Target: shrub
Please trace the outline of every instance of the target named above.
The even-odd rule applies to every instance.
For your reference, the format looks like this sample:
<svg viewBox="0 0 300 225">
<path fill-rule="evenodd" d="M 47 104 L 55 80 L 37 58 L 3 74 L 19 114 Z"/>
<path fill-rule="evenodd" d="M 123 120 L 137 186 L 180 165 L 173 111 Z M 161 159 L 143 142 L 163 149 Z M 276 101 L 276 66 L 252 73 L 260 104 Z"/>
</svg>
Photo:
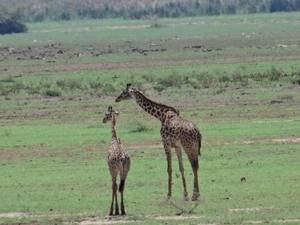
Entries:
<svg viewBox="0 0 300 225">
<path fill-rule="evenodd" d="M 71 79 L 67 81 L 68 85 L 68 86 L 71 90 L 76 89 L 81 89 L 82 82 L 81 80 Z"/>
<path fill-rule="evenodd" d="M 263 73 L 257 72 L 258 73 L 253 73 L 248 76 L 255 81 L 261 81 L 269 76 L 268 75 L 267 73 Z"/>
<path fill-rule="evenodd" d="M 9 91 L 1 82 L 0 85 L 0 95 L 3 96 L 7 95 L 9 92 Z"/>
<path fill-rule="evenodd" d="M 223 75 L 220 79 L 219 77 L 219 82 L 222 83 L 229 82 L 230 80 L 230 79 L 227 75 Z"/>
<path fill-rule="evenodd" d="M 201 84 L 203 88 L 210 88 L 211 85 L 213 81 L 213 76 L 206 71 L 201 71 L 199 75 L 196 77 L 197 79 Z"/>
<path fill-rule="evenodd" d="M 40 85 L 41 87 L 49 89 L 52 85 L 52 82 L 47 80 L 47 79 L 43 81 L 40 81 Z"/>
<path fill-rule="evenodd" d="M 24 89 L 25 86 L 20 82 L 17 82 L 13 84 L 11 88 L 11 89 L 13 93 L 18 93 L 23 89 Z"/>
<path fill-rule="evenodd" d="M 153 87 L 155 91 L 159 92 L 159 93 L 165 89 L 164 87 L 160 86 L 155 86 Z"/>
<path fill-rule="evenodd" d="M 22 21 L 22 20 L 24 16 L 23 10 L 21 7 L 17 7 L 9 8 L 5 5 L 4 4 L 0 4 L 0 34 L 20 33 L 27 32 L 27 28 L 25 24 Z"/>
<path fill-rule="evenodd" d="M 28 88 L 28 94 L 39 94 L 40 92 L 40 87 L 36 87 L 30 86 L 32 87 Z"/>
<path fill-rule="evenodd" d="M 63 88 L 67 85 L 66 84 L 65 80 L 57 80 L 56 83 L 57 86 L 61 88 Z"/>
<path fill-rule="evenodd" d="M 45 91 L 44 94 L 45 96 L 49 96 L 54 97 L 59 96 L 62 94 L 58 91 L 49 89 Z"/>
<path fill-rule="evenodd" d="M 232 81 L 235 82 L 239 82 L 243 81 L 243 78 L 240 71 L 235 71 L 232 75 Z"/>
<path fill-rule="evenodd" d="M 223 84 L 221 84 L 217 86 L 214 92 L 217 96 L 218 95 L 226 91 L 226 90 Z"/>
<path fill-rule="evenodd" d="M 268 76 L 271 82 L 272 81 L 278 81 L 279 79 L 282 75 L 282 73 L 278 71 L 275 67 L 272 67 L 269 73 L 269 76 Z"/>
</svg>

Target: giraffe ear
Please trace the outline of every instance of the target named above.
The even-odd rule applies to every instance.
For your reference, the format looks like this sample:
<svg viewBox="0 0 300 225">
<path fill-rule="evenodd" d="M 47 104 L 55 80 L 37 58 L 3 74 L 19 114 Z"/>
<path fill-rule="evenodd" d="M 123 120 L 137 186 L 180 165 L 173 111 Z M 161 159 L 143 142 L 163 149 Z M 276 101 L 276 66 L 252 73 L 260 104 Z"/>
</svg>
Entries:
<svg viewBox="0 0 300 225">
<path fill-rule="evenodd" d="M 131 83 L 128 83 L 127 86 L 128 89 L 131 85 Z"/>
<path fill-rule="evenodd" d="M 122 113 L 123 112 L 117 111 L 115 111 L 115 114 L 118 115 Z"/>
</svg>

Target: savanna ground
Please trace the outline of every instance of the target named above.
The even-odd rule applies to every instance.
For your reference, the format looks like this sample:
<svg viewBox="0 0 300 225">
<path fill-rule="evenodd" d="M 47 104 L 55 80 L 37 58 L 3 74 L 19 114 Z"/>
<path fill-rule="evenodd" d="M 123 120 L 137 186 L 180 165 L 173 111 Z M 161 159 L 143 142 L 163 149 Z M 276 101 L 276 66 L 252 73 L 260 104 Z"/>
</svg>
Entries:
<svg viewBox="0 0 300 225">
<path fill-rule="evenodd" d="M 299 13 L 246 16 L 186 18 L 169 20 L 139 21 L 105 20 L 29 24 L 29 33 L 0 36 L 0 168 L 0 224 L 92 224 L 132 223 L 157 224 L 275 224 L 300 223 L 300 178 L 299 169 L 300 115 L 300 64 Z M 182 116 L 198 125 L 203 137 L 199 174 L 201 196 L 199 202 L 183 201 L 181 180 L 175 153 L 173 157 L 173 195 L 170 201 L 166 199 L 167 187 L 166 161 L 159 133 L 160 126 L 159 121 L 142 111 L 134 101 L 115 103 L 115 99 L 129 82 L 155 101 L 170 105 L 180 110 Z M 117 132 L 132 159 L 132 165 L 125 187 L 125 204 L 127 216 L 107 217 L 111 198 L 111 182 L 106 160 L 111 138 L 110 125 L 100 123 L 109 104 L 123 113 L 117 118 Z M 192 196 L 192 171 L 185 154 L 184 161 L 189 196 Z"/>
</svg>

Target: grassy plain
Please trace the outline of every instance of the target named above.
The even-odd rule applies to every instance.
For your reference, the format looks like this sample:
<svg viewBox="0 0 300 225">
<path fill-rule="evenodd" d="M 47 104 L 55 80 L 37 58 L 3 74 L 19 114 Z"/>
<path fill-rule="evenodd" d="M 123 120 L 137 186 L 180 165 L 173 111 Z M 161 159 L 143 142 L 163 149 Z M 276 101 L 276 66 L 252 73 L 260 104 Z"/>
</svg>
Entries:
<svg viewBox="0 0 300 225">
<path fill-rule="evenodd" d="M 299 13 L 257 15 L 189 18 L 148 21 L 103 20 L 29 24 L 29 33 L 0 36 L 0 197 L 0 224 L 108 224 L 112 223 L 177 224 L 251 224 L 258 223 L 279 224 L 300 223 L 300 177 L 299 170 L 300 114 L 300 99 L 299 28 Z M 134 101 L 115 103 L 114 99 L 130 82 L 152 99 L 178 108 L 184 118 L 194 122 L 200 129 L 203 136 L 203 146 L 201 150 L 199 177 L 201 193 L 200 202 L 183 202 L 182 187 L 175 154 L 173 158 L 173 196 L 170 201 L 166 201 L 167 185 L 166 161 L 159 133 L 160 126 L 159 121 L 142 111 Z M 132 165 L 125 187 L 125 203 L 127 217 L 107 217 L 111 196 L 111 182 L 106 160 L 111 137 L 109 125 L 101 123 L 104 113 L 109 105 L 123 112 L 117 119 L 117 133 L 132 156 Z M 185 155 L 184 160 L 189 196 L 192 196 L 192 172 Z M 150 27 L 154 23 L 159 24 L 157 28 Z"/>
</svg>

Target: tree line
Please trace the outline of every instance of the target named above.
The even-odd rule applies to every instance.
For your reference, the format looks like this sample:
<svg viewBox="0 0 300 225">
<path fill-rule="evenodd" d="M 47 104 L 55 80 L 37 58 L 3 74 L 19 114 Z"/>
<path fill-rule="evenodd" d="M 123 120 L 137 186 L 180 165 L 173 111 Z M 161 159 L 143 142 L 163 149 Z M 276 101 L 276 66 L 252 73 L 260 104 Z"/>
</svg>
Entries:
<svg viewBox="0 0 300 225">
<path fill-rule="evenodd" d="M 275 12 L 292 11 L 300 11 L 300 0 L 190 0 L 186 1 L 182 0 L 162 0 L 158 1 L 142 0 L 51 0 L 0 0 L 0 34 L 16 32 L 22 32 L 26 31 L 25 22 L 32 22 L 53 21 L 86 19 L 122 18 L 125 19 L 141 19 L 150 17 L 165 18 L 175 18 L 182 17 L 203 16 L 230 15 L 239 14 L 271 13 Z"/>
</svg>

